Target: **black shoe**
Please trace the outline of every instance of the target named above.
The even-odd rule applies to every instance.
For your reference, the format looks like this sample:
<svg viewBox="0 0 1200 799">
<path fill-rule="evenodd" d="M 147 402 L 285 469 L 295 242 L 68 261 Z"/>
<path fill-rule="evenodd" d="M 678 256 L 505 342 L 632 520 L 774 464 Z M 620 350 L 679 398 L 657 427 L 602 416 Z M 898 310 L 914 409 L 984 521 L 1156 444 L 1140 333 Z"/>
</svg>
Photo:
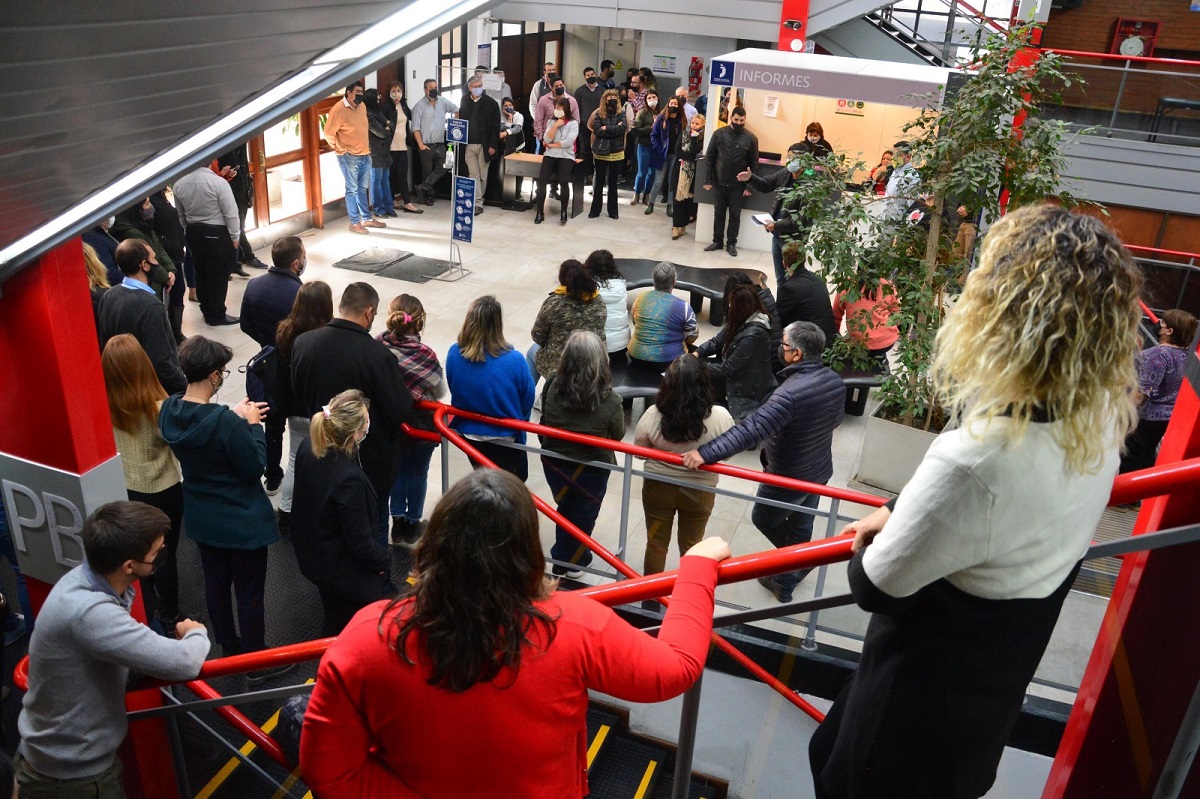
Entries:
<svg viewBox="0 0 1200 799">
<path fill-rule="evenodd" d="M 213 319 L 206 318 L 205 323 L 210 326 L 218 326 L 238 324 L 241 319 L 227 314 L 222 317 L 212 318 Z"/>
<path fill-rule="evenodd" d="M 265 482 L 265 491 L 268 496 L 273 496 L 277 494 L 281 487 L 283 478 L 281 477 L 273 481 L 268 478 Z"/>
<path fill-rule="evenodd" d="M 240 263 L 238 267 L 232 270 L 231 275 L 245 278 L 249 278 L 249 275 L 242 267 Z"/>
<path fill-rule="evenodd" d="M 708 252 L 712 252 L 720 250 L 724 248 L 724 246 L 722 243 L 714 242 L 704 248 L 704 251 Z"/>
<path fill-rule="evenodd" d="M 598 211 L 591 211 L 593 212 L 589 212 L 588 217 L 590 219 L 598 218 L 600 216 L 600 212 Z"/>
<path fill-rule="evenodd" d="M 248 261 L 241 261 L 242 265 L 264 270 L 269 268 L 269 265 L 260 260 L 258 257 L 253 257 Z"/>
<path fill-rule="evenodd" d="M 290 518 L 290 512 L 281 510 L 276 510 L 277 525 L 281 536 L 287 538 L 290 534 L 290 527 L 291 523 Z"/>
<path fill-rule="evenodd" d="M 248 673 L 246 678 L 249 684 L 256 684 L 268 681 L 282 676 L 290 672 L 294 669 L 296 664 L 288 664 L 282 666 L 267 668 Z"/>
<path fill-rule="evenodd" d="M 538 210 L 535 215 L 534 224 L 541 224 L 544 220 L 544 214 L 542 210 Z"/>
<path fill-rule="evenodd" d="M 726 250 L 730 256 L 737 258 L 738 254 L 735 244 L 729 244 L 726 248 Z"/>
<path fill-rule="evenodd" d="M 565 225 L 568 220 L 568 212 L 565 210 L 563 210 L 560 215 L 560 224 Z"/>
<path fill-rule="evenodd" d="M 484 208 L 482 204 L 476 204 L 474 211 L 474 216 L 478 216 L 484 212 Z"/>
<path fill-rule="evenodd" d="M 404 546 L 410 543 L 411 529 L 411 522 L 405 517 L 399 516 L 393 516 L 389 540 L 390 545 L 394 547 Z"/>
<path fill-rule="evenodd" d="M 611 212 L 610 214 L 609 212 L 609 218 L 615 220 L 619 219 L 619 214 L 615 212 Z"/>
<path fill-rule="evenodd" d="M 644 215 L 649 215 L 653 214 L 654 210 L 654 202 L 647 203 L 644 211 Z"/>
<path fill-rule="evenodd" d="M 771 592 L 779 603 L 788 603 L 792 601 L 792 590 L 785 591 L 779 584 L 776 576 L 758 577 L 758 582 Z"/>
<path fill-rule="evenodd" d="M 423 201 L 426 206 L 433 206 L 435 201 L 435 193 L 431 190 L 422 190 Z"/>
<path fill-rule="evenodd" d="M 552 572 L 555 577 L 565 578 L 572 580 L 576 580 L 582 577 L 583 571 L 574 567 L 567 567 L 555 565 L 552 568 Z"/>
</svg>

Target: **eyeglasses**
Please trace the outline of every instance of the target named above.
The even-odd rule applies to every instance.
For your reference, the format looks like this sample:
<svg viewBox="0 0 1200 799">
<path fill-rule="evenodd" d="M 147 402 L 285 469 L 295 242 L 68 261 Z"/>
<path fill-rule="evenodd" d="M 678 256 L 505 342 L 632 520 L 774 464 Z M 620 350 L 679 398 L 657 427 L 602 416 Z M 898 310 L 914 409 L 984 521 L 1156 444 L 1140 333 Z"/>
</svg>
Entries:
<svg viewBox="0 0 1200 799">
<path fill-rule="evenodd" d="M 162 558 L 169 548 L 165 544 L 155 553 L 155 559 L 151 561 L 146 561 L 138 560 L 133 562 L 143 565 L 146 565 L 151 567 L 149 574 L 145 576 L 151 576 L 156 573 L 158 560 Z"/>
<path fill-rule="evenodd" d="M 218 370 L 223 381 L 226 378 L 231 374 L 231 370 L 227 369 Z"/>
</svg>

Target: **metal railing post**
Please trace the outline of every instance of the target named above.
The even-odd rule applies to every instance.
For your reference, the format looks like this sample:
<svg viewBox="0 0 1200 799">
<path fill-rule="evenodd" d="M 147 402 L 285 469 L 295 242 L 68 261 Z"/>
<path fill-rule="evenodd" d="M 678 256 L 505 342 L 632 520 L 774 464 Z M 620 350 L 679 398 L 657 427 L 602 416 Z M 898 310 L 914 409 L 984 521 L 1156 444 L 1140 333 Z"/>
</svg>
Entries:
<svg viewBox="0 0 1200 799">
<path fill-rule="evenodd" d="M 180 799 L 186 799 L 195 795 L 191 788 L 184 751 L 180 734 L 177 717 L 173 713 L 165 719 L 168 735 L 170 748 Z M 169 687 L 163 690 L 174 697 L 173 689 Z"/>
<path fill-rule="evenodd" d="M 682 706 L 674 773 L 674 778 L 671 799 L 687 799 L 689 795 L 693 758 L 703 676 L 703 670 L 696 681 L 684 694 Z"/>
<path fill-rule="evenodd" d="M 810 612 L 805 638 L 801 645 L 805 651 L 814 651 L 817 647 L 815 640 L 819 611 L 814 610 Z M 831 498 L 824 538 L 829 539 L 837 534 L 837 524 L 840 507 L 840 500 L 836 498 Z M 826 578 L 827 566 L 822 565 L 818 569 L 817 581 L 815 587 L 814 598 L 822 597 Z"/>
<path fill-rule="evenodd" d="M 1111 137 L 1111 131 L 1115 128 L 1119 110 L 1132 62 L 1126 59 L 1125 65 L 1122 71 L 1122 75 L 1109 124 L 1109 137 Z"/>
<path fill-rule="evenodd" d="M 628 535 L 631 485 L 632 480 L 633 460 L 634 456 L 630 453 L 625 453 L 623 469 L 622 486 L 622 500 L 619 533 L 618 549 L 614 554 L 625 563 L 626 547 Z"/>
<path fill-rule="evenodd" d="M 450 449 L 449 442 L 443 437 L 440 444 L 441 468 L 442 490 L 443 495 L 449 490 L 450 486 L 449 457 Z"/>
</svg>

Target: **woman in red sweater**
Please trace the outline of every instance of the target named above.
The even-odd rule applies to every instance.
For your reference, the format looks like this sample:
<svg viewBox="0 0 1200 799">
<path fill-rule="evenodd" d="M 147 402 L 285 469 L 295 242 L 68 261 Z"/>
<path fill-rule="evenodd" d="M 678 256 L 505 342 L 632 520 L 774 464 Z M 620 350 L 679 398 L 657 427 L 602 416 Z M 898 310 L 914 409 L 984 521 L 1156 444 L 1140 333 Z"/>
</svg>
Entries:
<svg viewBox="0 0 1200 799">
<path fill-rule="evenodd" d="M 899 338 L 898 326 L 889 323 L 890 316 L 899 311 L 899 302 L 892 283 L 886 279 L 875 280 L 868 278 L 859 286 L 856 300 L 848 297 L 849 292 L 843 290 L 837 294 L 832 305 L 835 325 L 840 329 L 844 317 L 846 321 L 846 336 L 866 343 L 869 356 L 879 364 L 880 371 L 887 373 L 889 367 L 886 355 Z"/>
<path fill-rule="evenodd" d="M 546 579 L 537 515 L 525 485 L 507 472 L 484 469 L 469 474 L 442 497 L 412 557 L 417 581 L 409 596 L 368 606 L 357 614 L 323 658 L 305 719 L 301 747 L 301 770 L 305 781 L 321 799 L 344 797 L 512 797 L 556 799 L 587 796 L 585 716 L 590 688 L 640 703 L 662 701 L 684 692 L 700 675 L 708 650 L 718 561 L 730 555 L 722 539 L 702 540 L 682 560 L 672 602 L 657 639 L 642 633 L 593 600 L 558 591 Z"/>
</svg>

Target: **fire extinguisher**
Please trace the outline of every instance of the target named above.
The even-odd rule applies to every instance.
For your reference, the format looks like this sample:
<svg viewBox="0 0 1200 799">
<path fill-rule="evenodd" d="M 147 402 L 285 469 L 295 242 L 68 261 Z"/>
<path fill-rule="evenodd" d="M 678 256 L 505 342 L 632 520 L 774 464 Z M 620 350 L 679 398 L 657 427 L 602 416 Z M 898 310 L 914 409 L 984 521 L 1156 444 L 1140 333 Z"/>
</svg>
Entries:
<svg viewBox="0 0 1200 799">
<path fill-rule="evenodd" d="M 688 74 L 688 81 L 689 97 L 695 97 L 700 94 L 704 64 L 703 59 L 693 56 L 690 63 Z"/>
</svg>

